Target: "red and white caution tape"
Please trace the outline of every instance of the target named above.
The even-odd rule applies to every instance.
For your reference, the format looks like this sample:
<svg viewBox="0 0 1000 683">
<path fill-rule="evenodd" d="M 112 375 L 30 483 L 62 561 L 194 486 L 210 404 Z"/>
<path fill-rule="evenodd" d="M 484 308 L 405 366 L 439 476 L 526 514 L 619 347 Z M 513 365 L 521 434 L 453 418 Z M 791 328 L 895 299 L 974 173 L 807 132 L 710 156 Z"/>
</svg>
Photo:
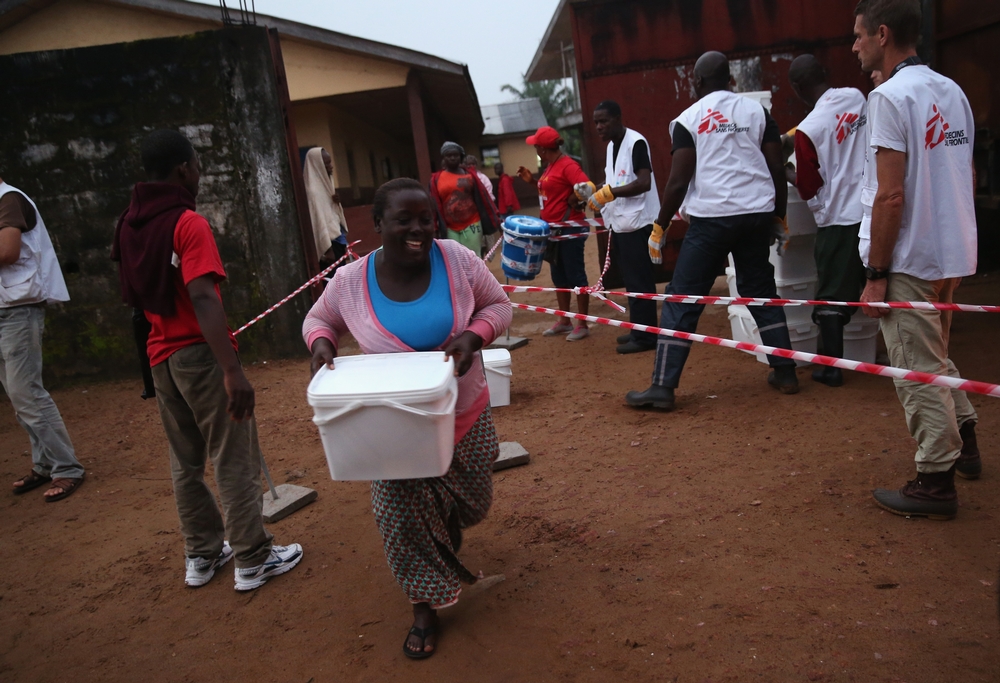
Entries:
<svg viewBox="0 0 1000 683">
<path fill-rule="evenodd" d="M 325 277 L 325 276 L 348 258 L 357 258 L 352 249 L 352 247 L 360 243 L 360 239 L 347 245 L 346 252 L 342 257 L 306 282 L 290 294 L 245 324 L 233 334 L 238 335 L 248 328 L 272 313 L 309 287 Z"/>
<path fill-rule="evenodd" d="M 711 305 L 778 306 L 786 307 L 797 306 L 815 306 L 819 305 L 864 308 L 931 310 L 973 312 L 1000 313 L 1000 306 L 931 302 L 852 302 L 817 300 L 806 300 L 687 295 L 675 294 L 660 294 L 606 291 L 599 291 L 603 295 L 690 304 Z M 575 289 L 568 289 L 502 285 L 507 292 L 575 292 Z"/>
<path fill-rule="evenodd" d="M 591 219 L 585 219 L 582 221 L 574 221 L 552 222 L 547 223 L 552 228 L 575 227 L 585 227 L 592 226 L 603 227 L 605 224 L 603 218 L 595 218 Z"/>
<path fill-rule="evenodd" d="M 498 238 L 494 244 L 488 252 L 483 258 L 483 262 L 489 262 L 493 257 L 498 248 L 500 248 L 504 240 L 502 231 L 500 231 Z"/>
<path fill-rule="evenodd" d="M 562 241 L 574 239 L 585 238 L 591 235 L 601 234 L 611 232 L 607 230 L 596 230 L 592 231 L 557 235 L 552 235 L 547 238 L 551 241 Z"/>
<path fill-rule="evenodd" d="M 875 375 L 910 381 L 995 397 L 1000 397 L 1000 385 L 891 367 L 779 348 L 690 333 L 599 317 L 512 302 L 513 307 L 525 310 L 651 333 L 681 339 L 741 350 L 771 355 Z"/>
</svg>

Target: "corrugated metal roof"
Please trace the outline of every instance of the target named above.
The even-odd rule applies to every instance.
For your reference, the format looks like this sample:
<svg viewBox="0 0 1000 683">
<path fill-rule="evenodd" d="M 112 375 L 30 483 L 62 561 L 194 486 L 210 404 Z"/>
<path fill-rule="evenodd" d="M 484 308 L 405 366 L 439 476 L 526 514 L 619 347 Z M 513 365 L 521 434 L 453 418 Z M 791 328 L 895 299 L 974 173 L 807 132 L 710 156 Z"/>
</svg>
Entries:
<svg viewBox="0 0 1000 683">
<path fill-rule="evenodd" d="M 483 135 L 503 135 L 526 132 L 534 132 L 540 127 L 548 125 L 542 108 L 539 99 L 531 98 L 526 100 L 481 106 L 481 110 L 485 125 Z"/>
</svg>

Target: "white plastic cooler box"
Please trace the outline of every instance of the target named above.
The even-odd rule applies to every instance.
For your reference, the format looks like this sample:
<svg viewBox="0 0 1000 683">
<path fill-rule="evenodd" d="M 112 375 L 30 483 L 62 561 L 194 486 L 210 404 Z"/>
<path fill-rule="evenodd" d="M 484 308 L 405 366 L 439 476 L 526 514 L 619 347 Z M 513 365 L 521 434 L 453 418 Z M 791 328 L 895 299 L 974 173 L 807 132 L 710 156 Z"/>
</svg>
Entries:
<svg viewBox="0 0 1000 683">
<path fill-rule="evenodd" d="M 484 349 L 481 351 L 490 398 L 490 405 L 493 408 L 510 405 L 510 386 L 512 373 L 511 368 L 511 356 L 508 349 Z"/>
<path fill-rule="evenodd" d="M 455 411 L 458 390 L 453 361 L 442 352 L 353 355 L 335 359 L 333 371 L 323 366 L 313 378 L 307 390 L 308 401 L 314 410 L 314 422 L 318 427 L 332 478 L 339 481 L 424 478 L 444 475 L 450 466 L 453 454 Z"/>
</svg>

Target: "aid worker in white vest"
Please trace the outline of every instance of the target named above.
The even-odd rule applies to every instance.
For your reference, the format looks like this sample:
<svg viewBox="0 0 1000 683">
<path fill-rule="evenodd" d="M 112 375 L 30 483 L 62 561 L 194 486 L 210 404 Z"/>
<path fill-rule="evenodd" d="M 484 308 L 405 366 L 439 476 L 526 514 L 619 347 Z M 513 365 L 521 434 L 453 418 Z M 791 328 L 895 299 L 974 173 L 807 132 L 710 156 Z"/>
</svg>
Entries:
<svg viewBox="0 0 1000 683">
<path fill-rule="evenodd" d="M 780 133 L 775 122 L 760 104 L 730 91 L 731 77 L 728 59 L 718 51 L 701 55 L 694 67 L 695 90 L 700 99 L 669 124 L 673 148 L 673 159 L 654 234 L 682 207 L 691 226 L 684 238 L 667 294 L 708 295 L 730 252 L 735 261 L 738 290 L 742 296 L 776 298 L 774 269 L 769 260 L 769 246 L 774 238 L 775 226 L 784 222 L 787 197 Z M 626 401 L 630 406 L 673 409 L 675 391 L 692 342 L 660 335 L 650 389 L 627 392 Z M 782 307 L 750 306 L 764 345 L 786 349 L 792 348 Z M 663 302 L 660 327 L 694 333 L 704 305 Z M 787 395 L 799 391 L 794 360 L 768 355 L 772 369 L 767 382 Z"/>
<path fill-rule="evenodd" d="M 793 90 L 811 108 L 811 112 L 797 127 L 794 139 L 796 170 L 789 178 L 811 210 L 818 228 L 814 252 L 818 278 L 816 298 L 829 301 L 858 301 L 864 284 L 864 268 L 859 255 L 859 230 L 862 217 L 861 186 L 866 146 L 867 100 L 857 88 L 831 88 L 826 71 L 813 55 L 804 54 L 792 61 L 789 71 L 789 79 Z M 843 329 L 858 311 L 856 307 L 816 306 L 811 317 L 820 329 L 823 354 L 840 358 L 844 352 Z M 814 380 L 832 387 L 843 385 L 843 370 L 822 365 L 811 374 Z"/>
<path fill-rule="evenodd" d="M 649 144 L 643 135 L 623 125 L 621 108 L 616 102 L 608 100 L 598 104 L 593 114 L 593 120 L 599 136 L 607 144 L 605 184 L 589 198 L 588 207 L 602 215 L 606 226 L 611 230 L 611 247 L 627 292 L 656 293 L 656 282 L 648 247 L 648 241 L 659 212 L 660 205 L 652 169 Z M 657 337 L 653 333 L 632 331 L 618 338 L 617 353 L 628 354 L 656 349 Z M 657 326 L 656 302 L 650 300 L 629 299 L 629 319 L 632 323 Z"/>
<path fill-rule="evenodd" d="M 968 100 L 957 84 L 921 63 L 915 51 L 922 23 L 919 0 L 864 0 L 857 5 L 854 48 L 865 71 L 880 70 L 886 80 L 869 95 L 869 142 L 862 193 L 864 212 L 860 236 L 860 254 L 866 266 L 867 283 L 860 301 L 950 302 L 962 277 L 974 274 L 977 267 L 977 231 L 974 201 L 973 137 L 975 123 Z M 911 435 L 917 441 L 916 477 L 898 490 L 876 489 L 873 495 L 880 506 L 898 515 L 951 519 L 958 511 L 954 474 L 976 479 L 982 469 L 974 430 L 979 417 L 963 391 L 894 379 Z M 951 313 L 932 310 L 864 308 L 866 315 L 879 318 L 892 366 L 910 370 L 959 377 L 959 372 L 947 355 Z"/>
<path fill-rule="evenodd" d="M 60 500 L 72 494 L 83 481 L 84 470 L 77 459 L 67 431 L 57 407 L 42 384 L 42 351 L 41 346 L 46 304 L 69 301 L 69 295 L 46 227 L 34 203 L 23 193 L 0 179 L 0 380 L 12 404 L 18 421 L 28 434 L 31 446 L 33 470 L 13 483 L 13 493 L 22 494 L 44 485 L 48 485 L 42 497 L 49 502 Z"/>
</svg>

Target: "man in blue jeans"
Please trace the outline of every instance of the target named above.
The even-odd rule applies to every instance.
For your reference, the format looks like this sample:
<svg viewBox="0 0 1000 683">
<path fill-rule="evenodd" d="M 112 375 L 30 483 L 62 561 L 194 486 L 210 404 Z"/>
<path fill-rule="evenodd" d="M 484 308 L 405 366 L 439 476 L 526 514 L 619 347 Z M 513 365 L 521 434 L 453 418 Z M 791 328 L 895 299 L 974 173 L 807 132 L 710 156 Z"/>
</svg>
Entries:
<svg viewBox="0 0 1000 683">
<path fill-rule="evenodd" d="M 78 460 L 58 408 L 42 383 L 42 340 L 46 304 L 68 301 L 69 295 L 47 229 L 34 203 L 23 192 L 0 180 L 0 380 L 13 406 L 17 420 L 29 435 L 33 467 L 28 474 L 12 483 L 13 494 L 22 494 L 47 484 L 44 500 L 54 502 L 70 496 L 83 482 L 84 470 Z"/>
<path fill-rule="evenodd" d="M 731 75 L 727 58 L 719 52 L 707 52 L 695 64 L 696 91 L 700 99 L 669 124 L 674 151 L 671 172 L 663 196 L 656 227 L 665 225 L 682 206 L 690 222 L 667 293 L 707 295 L 731 252 L 736 265 L 738 289 L 742 296 L 776 298 L 773 268 L 768 260 L 774 225 L 783 223 L 788 196 L 781 156 L 780 132 L 763 106 L 730 91 Z M 668 410 L 674 408 L 674 394 L 692 342 L 661 335 L 658 341 L 652 384 L 646 391 L 629 391 L 625 400 L 632 407 L 650 407 Z M 785 314 L 780 307 L 750 307 L 765 346 L 791 349 Z M 660 327 L 694 333 L 704 306 L 664 302 Z M 799 391 L 794 360 L 768 356 L 772 369 L 767 382 L 790 395 Z"/>
</svg>

